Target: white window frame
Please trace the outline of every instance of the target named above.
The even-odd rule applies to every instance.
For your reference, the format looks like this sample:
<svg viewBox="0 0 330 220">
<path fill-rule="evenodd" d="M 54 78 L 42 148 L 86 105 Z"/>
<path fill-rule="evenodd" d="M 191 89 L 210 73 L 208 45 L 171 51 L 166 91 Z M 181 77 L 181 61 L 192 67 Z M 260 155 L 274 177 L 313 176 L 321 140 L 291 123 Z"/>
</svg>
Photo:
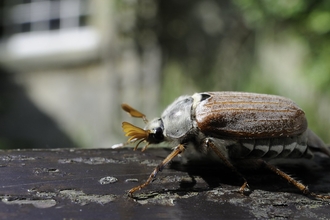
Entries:
<svg viewBox="0 0 330 220">
<path fill-rule="evenodd" d="M 66 0 L 56 1 L 54 6 L 60 8 L 57 12 L 50 9 L 50 4 L 55 2 L 47 0 L 35 0 L 30 3 L 17 5 L 10 9 L 10 14 L 13 24 L 23 24 L 23 22 L 30 22 L 30 32 L 21 32 L 11 35 L 3 41 L 0 41 L 0 62 L 3 66 L 16 69 L 23 69 L 36 67 L 39 68 L 45 66 L 66 64 L 74 62 L 81 62 L 87 59 L 95 59 L 98 53 L 100 42 L 99 32 L 91 26 L 79 26 L 77 18 L 82 9 L 76 4 L 82 0 Z M 51 30 L 47 23 L 53 18 L 60 18 L 60 23 L 59 28 L 55 30 Z M 30 13 L 25 13 L 28 7 L 32 13 Z M 40 11 L 40 13 L 33 13 L 35 9 Z"/>
</svg>

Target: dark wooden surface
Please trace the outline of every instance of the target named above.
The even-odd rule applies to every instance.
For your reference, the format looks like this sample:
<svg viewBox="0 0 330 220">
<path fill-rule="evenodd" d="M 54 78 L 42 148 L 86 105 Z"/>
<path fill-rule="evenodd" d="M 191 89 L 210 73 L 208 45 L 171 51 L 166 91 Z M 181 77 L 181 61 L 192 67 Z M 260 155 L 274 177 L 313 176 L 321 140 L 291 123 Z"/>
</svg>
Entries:
<svg viewBox="0 0 330 220">
<path fill-rule="evenodd" d="M 104 149 L 56 149 L 52 150 L 20 150 L 0 151 L 0 168 L 1 172 L 0 187 L 0 219 L 145 219 L 149 218 L 156 219 L 261 219 L 269 218 L 280 219 L 330 219 L 330 201 L 314 200 L 303 195 L 290 185 L 275 175 L 264 170 L 243 171 L 252 189 L 246 195 L 242 195 L 237 192 L 241 183 L 239 179 L 222 167 L 214 164 L 194 164 L 182 165 L 179 158 L 160 173 L 155 181 L 144 189 L 136 193 L 134 198 L 129 198 L 126 193 L 131 188 L 145 181 L 154 168 L 170 151 L 163 149 L 149 149 L 143 153 L 129 149 L 114 150 Z M 288 170 L 291 174 L 309 185 L 310 190 L 326 194 L 330 194 L 330 159 L 317 155 L 313 163 L 305 165 L 287 165 L 282 168 Z M 195 182 L 191 177 L 195 176 Z"/>
</svg>

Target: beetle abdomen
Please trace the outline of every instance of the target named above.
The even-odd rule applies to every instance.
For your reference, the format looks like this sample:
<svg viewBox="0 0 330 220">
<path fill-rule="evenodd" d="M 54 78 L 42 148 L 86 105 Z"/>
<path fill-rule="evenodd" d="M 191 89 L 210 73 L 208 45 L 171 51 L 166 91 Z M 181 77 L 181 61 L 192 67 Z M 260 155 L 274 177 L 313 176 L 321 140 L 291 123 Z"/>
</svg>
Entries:
<svg viewBox="0 0 330 220">
<path fill-rule="evenodd" d="M 208 92 L 203 96 L 204 93 L 200 94 L 200 98 L 199 102 L 195 104 L 195 118 L 200 131 L 209 136 L 222 138 L 245 139 L 261 139 L 293 136 L 301 134 L 307 129 L 307 121 L 304 112 L 292 101 L 283 97 L 271 95 L 237 92 Z"/>
<path fill-rule="evenodd" d="M 267 159 L 276 158 L 311 158 L 312 154 L 309 150 L 307 144 L 307 140 L 306 131 L 302 134 L 297 136 L 290 137 L 276 138 L 261 139 L 241 140 L 236 144 L 231 146 L 227 147 L 230 158 L 236 158 L 234 159 L 245 158 L 243 159 L 252 158 L 263 158 Z"/>
</svg>

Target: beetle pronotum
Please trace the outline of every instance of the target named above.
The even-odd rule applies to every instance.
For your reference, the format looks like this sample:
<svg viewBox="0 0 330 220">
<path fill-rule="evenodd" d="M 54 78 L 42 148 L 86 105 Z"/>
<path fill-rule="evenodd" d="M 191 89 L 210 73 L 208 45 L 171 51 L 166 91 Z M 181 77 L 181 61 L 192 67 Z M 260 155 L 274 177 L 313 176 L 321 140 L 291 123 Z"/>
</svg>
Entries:
<svg viewBox="0 0 330 220">
<path fill-rule="evenodd" d="M 150 144 L 157 144 L 165 141 L 177 144 L 174 149 L 153 171 L 146 182 L 129 190 L 130 195 L 148 185 L 156 176 L 173 158 L 182 153 L 188 148 L 193 148 L 198 153 L 219 158 L 225 165 L 242 178 L 243 183 L 239 190 L 243 192 L 248 185 L 246 179 L 238 171 L 232 163 L 234 161 L 250 159 L 255 159 L 269 169 L 288 181 L 302 192 L 317 198 L 330 199 L 329 195 L 320 195 L 310 192 L 307 187 L 276 167 L 266 162 L 270 159 L 277 158 L 312 158 L 311 148 L 315 148 L 330 156 L 330 151 L 320 138 L 307 128 L 307 122 L 304 112 L 292 101 L 281 96 L 239 92 L 204 92 L 197 93 L 192 96 L 181 96 L 165 109 L 161 117 L 148 122 L 145 115 L 126 104 L 122 105 L 123 110 L 127 112 L 133 117 L 142 118 L 146 124 L 144 129 L 135 126 L 127 122 L 122 123 L 123 130 L 129 138 L 126 143 L 114 146 L 114 148 L 128 144 L 138 142 L 134 149 L 135 151 L 141 142 L 148 142 L 141 150 L 145 151 Z"/>
</svg>

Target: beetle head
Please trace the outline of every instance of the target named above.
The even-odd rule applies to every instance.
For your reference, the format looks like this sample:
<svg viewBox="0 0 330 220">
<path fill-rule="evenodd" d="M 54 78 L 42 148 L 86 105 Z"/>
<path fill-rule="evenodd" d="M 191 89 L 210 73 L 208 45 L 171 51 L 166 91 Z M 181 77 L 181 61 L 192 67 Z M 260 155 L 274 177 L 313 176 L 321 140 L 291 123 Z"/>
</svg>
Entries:
<svg viewBox="0 0 330 220">
<path fill-rule="evenodd" d="M 125 136 L 129 136 L 129 138 L 125 144 L 124 145 L 136 142 L 138 142 L 134 149 L 135 150 L 138 148 L 139 144 L 145 141 L 147 143 L 142 149 L 142 151 L 146 150 L 149 145 L 152 144 L 156 144 L 161 142 L 164 141 L 164 136 L 163 134 L 164 128 L 162 120 L 159 118 L 154 119 L 150 122 L 147 120 L 145 115 L 138 111 L 134 109 L 130 106 L 126 104 L 122 104 L 122 109 L 128 113 L 133 117 L 142 118 L 146 125 L 144 129 L 141 128 L 127 122 L 123 122 L 122 125 L 123 130 L 125 134 Z"/>
</svg>

